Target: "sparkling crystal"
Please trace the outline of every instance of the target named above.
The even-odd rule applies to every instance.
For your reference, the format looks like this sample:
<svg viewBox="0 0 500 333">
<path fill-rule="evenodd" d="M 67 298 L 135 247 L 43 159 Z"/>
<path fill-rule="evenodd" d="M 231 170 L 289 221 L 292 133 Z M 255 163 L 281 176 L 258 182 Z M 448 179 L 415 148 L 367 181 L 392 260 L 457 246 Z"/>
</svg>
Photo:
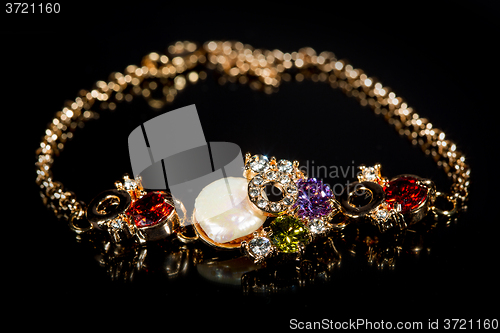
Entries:
<svg viewBox="0 0 500 333">
<path fill-rule="evenodd" d="M 298 190 L 297 189 L 296 185 L 293 183 L 291 183 L 286 189 L 287 194 L 292 195 L 292 196 L 296 194 Z"/>
<path fill-rule="evenodd" d="M 150 192 L 133 203 L 128 210 L 127 213 L 138 228 L 153 226 L 159 223 L 173 211 L 174 207 L 165 201 L 166 193 L 162 192 Z"/>
<path fill-rule="evenodd" d="M 123 185 L 126 190 L 132 190 L 136 188 L 137 186 L 137 184 L 135 180 L 133 179 L 125 179 Z"/>
<path fill-rule="evenodd" d="M 255 176 L 252 180 L 252 182 L 256 185 L 261 185 L 264 181 L 264 179 L 259 175 Z"/>
<path fill-rule="evenodd" d="M 110 225 L 112 228 L 117 230 L 121 229 L 124 222 L 123 220 L 118 218 L 119 219 L 112 220 L 110 224 Z"/>
<path fill-rule="evenodd" d="M 258 188 L 254 188 L 256 187 L 252 188 L 251 188 L 248 193 L 250 193 L 248 194 L 252 197 L 257 197 L 259 195 L 259 191 Z"/>
<path fill-rule="evenodd" d="M 376 180 L 377 176 L 376 177 L 376 172 L 374 168 L 375 167 L 366 167 L 362 172 L 364 179 L 368 181 L 372 181 Z"/>
<path fill-rule="evenodd" d="M 298 207 L 297 215 L 301 218 L 307 218 L 312 219 L 326 216 L 331 213 L 333 209 L 329 200 L 333 198 L 332 192 L 328 185 L 325 185 L 320 181 L 315 178 L 310 178 L 306 180 L 304 179 L 297 181 L 298 193 L 298 197 L 296 202 L 293 207 Z"/>
<path fill-rule="evenodd" d="M 386 197 L 386 201 L 389 205 L 390 208 L 396 208 L 396 204 L 401 205 L 401 213 L 404 214 L 420 206 L 425 200 L 428 194 L 428 189 L 424 186 L 419 184 L 419 182 L 415 177 L 405 176 L 389 182 L 384 188 L 384 190 Z"/>
<path fill-rule="evenodd" d="M 327 229 L 327 225 L 326 224 L 323 220 L 319 219 L 313 219 L 308 222 L 308 227 L 311 232 L 315 234 L 321 233 Z"/>
<path fill-rule="evenodd" d="M 275 202 L 271 202 L 270 205 L 270 207 L 271 211 L 275 212 L 279 212 L 281 209 L 281 205 L 279 203 Z"/>
<path fill-rule="evenodd" d="M 283 198 L 283 203 L 288 206 L 293 204 L 295 200 L 294 199 L 294 198 L 290 196 L 286 196 L 288 197 Z"/>
<path fill-rule="evenodd" d="M 259 199 L 258 201 L 257 199 L 257 206 L 262 209 L 265 209 L 267 205 L 267 201 L 263 199 Z"/>
<path fill-rule="evenodd" d="M 273 181 L 278 179 L 279 174 L 275 171 L 270 171 L 266 173 L 266 177 L 268 180 L 272 180 Z"/>
<path fill-rule="evenodd" d="M 293 169 L 293 163 L 287 160 L 282 159 L 278 161 L 277 166 L 279 171 L 282 172 L 287 173 L 291 173 Z"/>
<path fill-rule="evenodd" d="M 272 231 L 272 236 L 271 240 L 274 246 L 280 251 L 286 253 L 299 252 L 299 242 L 306 246 L 309 242 L 309 238 L 310 232 L 300 220 L 293 217 L 284 215 L 277 218 L 269 225 Z"/>
<path fill-rule="evenodd" d="M 287 184 L 291 181 L 290 177 L 286 175 L 282 175 L 279 180 L 280 183 L 283 184 Z"/>
<path fill-rule="evenodd" d="M 389 212 L 385 209 L 379 209 L 375 214 L 376 219 L 380 221 L 384 221 L 388 218 L 389 214 Z"/>
<path fill-rule="evenodd" d="M 263 155 L 257 154 L 259 155 L 253 155 L 248 162 L 248 164 L 252 171 L 259 173 L 267 171 L 269 168 L 269 161 L 267 157 Z"/>
<path fill-rule="evenodd" d="M 264 237 L 254 237 L 248 244 L 248 248 L 251 253 L 255 256 L 263 257 L 267 255 L 270 252 L 271 248 L 271 243 L 269 239 Z"/>
</svg>

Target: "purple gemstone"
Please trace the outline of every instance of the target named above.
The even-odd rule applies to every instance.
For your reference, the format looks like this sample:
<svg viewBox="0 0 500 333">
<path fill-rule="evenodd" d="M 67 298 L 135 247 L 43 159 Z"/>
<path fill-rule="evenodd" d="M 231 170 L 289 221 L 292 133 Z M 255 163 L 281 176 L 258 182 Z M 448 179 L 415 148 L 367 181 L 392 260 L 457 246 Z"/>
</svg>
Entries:
<svg viewBox="0 0 500 333">
<path fill-rule="evenodd" d="M 298 207 L 298 218 L 318 218 L 330 214 L 332 210 L 329 199 L 333 198 L 332 192 L 328 185 L 324 185 L 323 182 L 315 178 L 311 178 L 306 180 L 299 180 L 297 183 L 298 191 L 298 197 L 296 202 L 293 207 Z"/>
</svg>

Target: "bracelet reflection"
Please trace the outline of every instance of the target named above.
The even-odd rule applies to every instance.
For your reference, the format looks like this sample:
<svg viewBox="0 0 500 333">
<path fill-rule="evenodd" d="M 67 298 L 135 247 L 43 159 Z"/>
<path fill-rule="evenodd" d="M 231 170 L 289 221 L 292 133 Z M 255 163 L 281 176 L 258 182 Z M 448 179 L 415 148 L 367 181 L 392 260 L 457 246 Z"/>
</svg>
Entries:
<svg viewBox="0 0 500 333">
<path fill-rule="evenodd" d="M 153 275 L 157 278 L 164 279 L 173 285 L 178 281 L 187 276 L 197 275 L 215 285 L 239 289 L 244 294 L 266 295 L 276 293 L 288 292 L 314 285 L 334 283 L 337 274 L 342 270 L 361 270 L 388 271 L 397 269 L 401 263 L 414 261 L 430 256 L 433 245 L 445 236 L 457 221 L 459 216 L 437 219 L 431 214 L 419 223 L 403 230 L 381 233 L 375 226 L 365 223 L 342 223 L 345 218 L 339 214 L 336 223 L 346 226 L 337 230 L 333 230 L 325 237 L 316 239 L 306 246 L 304 255 L 296 259 L 291 259 L 284 255 L 279 255 L 261 264 L 256 264 L 240 251 L 219 251 L 201 242 L 185 243 L 174 236 L 160 241 L 145 244 L 125 243 L 113 243 L 106 234 L 94 230 L 76 235 L 75 239 L 86 248 L 86 252 L 95 259 L 109 279 L 121 283 L 134 283 L 138 278 Z M 50 199 L 45 197 L 42 190 L 41 195 L 48 209 L 54 209 Z M 56 215 L 59 220 L 67 220 L 67 216 L 60 212 Z M 269 218 L 265 224 L 270 223 L 273 218 Z"/>
</svg>

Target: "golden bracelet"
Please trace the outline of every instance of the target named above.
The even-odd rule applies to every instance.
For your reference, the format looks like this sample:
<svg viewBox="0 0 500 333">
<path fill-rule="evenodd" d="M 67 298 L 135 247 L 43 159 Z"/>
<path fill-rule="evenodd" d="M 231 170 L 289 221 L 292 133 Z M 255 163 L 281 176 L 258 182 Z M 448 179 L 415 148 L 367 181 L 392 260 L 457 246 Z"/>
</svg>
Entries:
<svg viewBox="0 0 500 333">
<path fill-rule="evenodd" d="M 191 242 L 200 239 L 217 249 L 240 249 L 257 264 L 278 257 L 302 258 L 307 245 L 351 223 L 365 222 L 374 226 L 382 233 L 392 230 L 398 232 L 420 221 L 429 214 L 449 217 L 463 209 L 469 193 L 470 171 L 463 154 L 445 134 L 428 120 L 422 117 L 400 97 L 376 80 L 343 60 L 338 60 L 332 52 L 316 53 L 311 47 L 289 53 L 273 50 L 255 49 L 240 42 L 209 41 L 199 47 L 191 42 L 177 42 L 168 47 L 168 56 L 153 52 L 144 57 L 140 66 L 130 65 L 121 73 L 112 73 L 108 81 L 97 81 L 92 91 L 81 90 L 77 97 L 56 114 L 48 126 L 37 152 L 37 182 L 45 203 L 59 216 L 68 220 L 70 228 L 79 235 L 103 229 L 112 242 L 141 244 L 174 236 L 183 242 Z M 356 181 L 346 187 L 342 195 L 335 197 L 321 180 L 307 177 L 301 170 L 299 162 L 256 154 L 245 155 L 243 179 L 249 205 L 262 220 L 244 235 L 228 241 L 212 239 L 197 215 L 188 216 L 174 207 L 182 207 L 182 203 L 168 193 L 160 191 L 146 191 L 142 185 L 140 176 L 132 177 L 126 175 L 123 180 L 115 183 L 115 189 L 100 194 L 88 204 L 77 200 L 76 195 L 54 179 L 51 168 L 55 159 L 73 136 L 74 131 L 84 123 L 99 116 L 95 108 L 114 110 L 120 102 L 129 101 L 141 95 L 153 109 L 161 109 L 173 101 L 179 92 L 189 85 L 205 80 L 210 75 L 215 76 L 219 84 L 232 83 L 248 84 L 251 88 L 269 94 L 276 92 L 283 82 L 310 80 L 327 84 L 358 100 L 362 106 L 369 106 L 377 115 L 381 115 L 400 135 L 408 138 L 412 144 L 418 146 L 442 168 L 453 184 L 448 192 L 439 192 L 431 180 L 405 174 L 389 179 L 383 176 L 380 165 L 361 166 Z M 283 196 L 275 202 L 266 197 L 265 185 L 277 187 Z M 151 210 L 151 201 L 159 208 L 154 222 L 144 220 L 141 212 Z M 187 228 L 192 223 L 195 234 L 188 237 Z M 437 201 L 444 201 L 447 208 L 441 208 Z M 368 200 L 357 202 L 367 196 Z"/>
</svg>

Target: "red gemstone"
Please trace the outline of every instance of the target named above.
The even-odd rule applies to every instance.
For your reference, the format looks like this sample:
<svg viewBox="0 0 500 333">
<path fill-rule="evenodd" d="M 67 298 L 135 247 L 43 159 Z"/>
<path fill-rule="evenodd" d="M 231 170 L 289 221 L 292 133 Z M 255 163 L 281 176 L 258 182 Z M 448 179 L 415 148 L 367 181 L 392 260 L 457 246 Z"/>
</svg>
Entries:
<svg viewBox="0 0 500 333">
<path fill-rule="evenodd" d="M 132 219 L 138 228 L 153 226 L 160 222 L 174 210 L 174 207 L 166 202 L 165 199 L 166 194 L 162 192 L 150 192 L 139 199 L 132 204 L 127 212 L 127 213 Z"/>
<path fill-rule="evenodd" d="M 401 204 L 401 213 L 404 214 L 418 207 L 427 198 L 428 190 L 425 186 L 419 185 L 419 181 L 413 177 L 405 176 L 392 181 L 391 181 L 383 188 L 386 196 L 386 201 L 392 209 L 396 203 Z"/>
</svg>

